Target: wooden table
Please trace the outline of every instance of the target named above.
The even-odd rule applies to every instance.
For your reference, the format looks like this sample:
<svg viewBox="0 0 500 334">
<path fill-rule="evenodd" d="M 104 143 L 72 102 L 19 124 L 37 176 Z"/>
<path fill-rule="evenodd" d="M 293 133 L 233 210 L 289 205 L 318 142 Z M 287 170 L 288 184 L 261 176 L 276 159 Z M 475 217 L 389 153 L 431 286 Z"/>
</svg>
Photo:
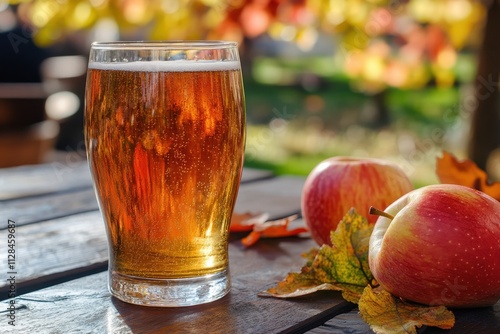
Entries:
<svg viewBox="0 0 500 334">
<path fill-rule="evenodd" d="M 309 296 L 287 300 L 259 297 L 258 293 L 272 286 L 290 271 L 298 271 L 305 261 L 300 255 L 317 245 L 308 237 L 261 239 L 255 246 L 245 249 L 239 240 L 245 235 L 231 235 L 229 248 L 232 289 L 228 295 L 215 302 L 199 306 L 180 308 L 154 308 L 131 305 L 111 297 L 107 289 L 107 246 L 104 224 L 98 210 L 86 162 L 69 161 L 40 165 L 0 169 L 0 239 L 2 259 L 0 278 L 0 333 L 249 333 L 371 333 L 359 316 L 355 305 L 345 302 L 337 292 L 320 292 Z M 304 179 L 299 177 L 276 177 L 265 171 L 245 169 L 235 212 L 268 212 L 274 219 L 300 212 L 300 197 Z M 427 328 L 424 333 L 500 333 L 500 303 L 492 308 L 457 312 L 457 325 L 450 331 Z M 11 233 L 15 235 L 15 264 L 11 269 L 8 265 L 8 237 Z M 9 314 L 15 315 L 15 326 L 9 325 Z M 294 224 L 304 224 L 301 219 Z M 7 299 L 10 294 L 16 298 Z"/>
</svg>

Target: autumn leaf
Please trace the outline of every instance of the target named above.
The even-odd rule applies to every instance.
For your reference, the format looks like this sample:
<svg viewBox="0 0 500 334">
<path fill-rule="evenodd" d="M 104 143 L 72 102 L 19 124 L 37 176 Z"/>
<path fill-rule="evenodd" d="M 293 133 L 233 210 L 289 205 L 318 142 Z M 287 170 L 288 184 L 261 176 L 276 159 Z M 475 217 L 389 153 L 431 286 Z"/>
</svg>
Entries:
<svg viewBox="0 0 500 334">
<path fill-rule="evenodd" d="M 437 159 L 436 173 L 441 183 L 448 183 L 461 185 L 476 189 L 485 193 L 500 201 L 500 182 L 494 182 L 496 183 L 489 182 L 488 175 L 472 161 L 467 159 L 459 162 L 458 159 L 451 154 L 443 150 L 443 156 Z"/>
<path fill-rule="evenodd" d="M 315 276 L 303 271 L 299 273 L 289 273 L 285 279 L 277 284 L 275 287 L 271 288 L 266 291 L 259 294 L 261 296 L 271 296 L 279 298 L 288 298 L 297 297 L 310 294 L 322 290 L 341 290 L 341 287 L 336 286 L 335 284 L 323 283 L 315 278 Z"/>
<path fill-rule="evenodd" d="M 242 244 L 247 247 L 254 245 L 260 238 L 273 238 L 293 236 L 303 233 L 308 232 L 308 229 L 304 227 L 300 227 L 293 229 L 289 230 L 288 227 L 289 223 L 294 220 L 299 216 L 297 215 L 293 215 L 282 219 L 272 221 L 268 221 L 261 223 L 253 225 L 253 230 L 249 235 L 242 239 Z"/>
<path fill-rule="evenodd" d="M 268 222 L 269 214 L 265 213 L 255 213 L 247 212 L 242 214 L 237 213 L 233 213 L 230 228 L 230 232 L 251 232 L 246 237 L 242 239 L 242 244 L 247 247 L 254 245 L 260 238 L 273 238 L 293 236 L 308 232 L 308 229 L 304 227 L 300 227 L 288 230 L 289 223 L 297 218 L 299 215 L 294 215 L 281 219 L 270 221 Z"/>
<path fill-rule="evenodd" d="M 316 252 L 309 252 L 308 263 L 302 268 L 300 273 L 289 273 L 287 277 L 275 287 L 267 290 L 261 294 L 282 298 L 294 297 L 311 293 L 321 290 L 342 290 L 344 299 L 356 303 L 361 295 L 364 288 L 372 282 L 373 278 L 368 265 L 368 243 L 373 227 L 368 222 L 366 218 L 356 213 L 352 208 L 343 218 L 335 231 L 331 233 L 332 246 L 324 245 Z M 309 258 L 315 253 L 314 259 Z"/>
<path fill-rule="evenodd" d="M 317 248 L 312 248 L 307 252 L 302 254 L 302 258 L 303 256 L 307 261 L 306 267 L 307 266 L 313 265 L 312 264 L 319 251 L 319 249 Z"/>
<path fill-rule="evenodd" d="M 448 310 L 443 306 L 427 306 L 403 301 L 384 290 L 380 289 L 374 289 L 367 285 L 359 301 L 358 307 L 362 318 L 376 334 L 417 334 L 416 329 L 424 325 L 429 326 L 435 326 L 444 329 L 449 329 L 454 326 L 455 318 L 452 312 Z"/>
<path fill-rule="evenodd" d="M 355 210 L 351 209 L 343 218 L 336 230 L 331 235 L 332 246 L 335 274 L 337 281 L 360 286 L 365 286 L 371 283 L 373 277 L 369 267 L 368 258 L 369 240 L 374 226 L 370 224 L 364 216 L 357 214 Z"/>
<path fill-rule="evenodd" d="M 261 224 L 267 221 L 269 217 L 269 213 L 258 213 L 246 212 L 241 214 L 239 213 L 233 213 L 231 222 L 230 227 L 230 232 L 248 232 L 253 230 L 254 225 Z"/>
</svg>

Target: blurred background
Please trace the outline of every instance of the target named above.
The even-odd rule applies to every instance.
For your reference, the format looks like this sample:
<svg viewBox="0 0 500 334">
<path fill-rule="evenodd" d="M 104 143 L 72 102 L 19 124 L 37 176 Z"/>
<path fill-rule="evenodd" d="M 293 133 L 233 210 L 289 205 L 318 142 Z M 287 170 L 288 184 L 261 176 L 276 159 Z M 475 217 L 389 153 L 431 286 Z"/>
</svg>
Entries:
<svg viewBox="0 0 500 334">
<path fill-rule="evenodd" d="M 436 182 L 435 161 L 444 149 L 461 158 L 470 158 L 489 173 L 492 180 L 500 180 L 500 111 L 499 94 L 500 54 L 500 1 L 496 0 L 78 0 L 48 0 L 10 1 L 0 0 L 0 167 L 59 160 L 66 163 L 85 158 L 83 135 L 83 96 L 88 52 L 92 41 L 132 40 L 211 39 L 235 40 L 240 43 L 247 104 L 248 134 L 245 164 L 249 167 L 269 169 L 279 174 L 307 175 L 316 164 L 328 157 L 338 155 L 385 158 L 399 163 L 417 186 Z"/>
</svg>

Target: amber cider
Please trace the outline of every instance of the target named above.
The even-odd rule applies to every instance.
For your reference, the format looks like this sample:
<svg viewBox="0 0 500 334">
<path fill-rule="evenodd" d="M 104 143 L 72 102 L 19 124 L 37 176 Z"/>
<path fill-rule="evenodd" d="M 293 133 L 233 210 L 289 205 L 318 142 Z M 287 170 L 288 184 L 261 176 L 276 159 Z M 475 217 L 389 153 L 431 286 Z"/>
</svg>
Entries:
<svg viewBox="0 0 500 334">
<path fill-rule="evenodd" d="M 226 268 L 228 263 L 227 248 L 228 229 L 240 182 L 245 138 L 245 105 L 239 61 L 202 61 L 180 60 L 121 63 L 90 63 L 87 78 L 85 132 L 88 157 L 96 192 L 110 242 L 110 271 L 133 277 L 162 278 L 186 278 L 216 273 Z"/>
</svg>

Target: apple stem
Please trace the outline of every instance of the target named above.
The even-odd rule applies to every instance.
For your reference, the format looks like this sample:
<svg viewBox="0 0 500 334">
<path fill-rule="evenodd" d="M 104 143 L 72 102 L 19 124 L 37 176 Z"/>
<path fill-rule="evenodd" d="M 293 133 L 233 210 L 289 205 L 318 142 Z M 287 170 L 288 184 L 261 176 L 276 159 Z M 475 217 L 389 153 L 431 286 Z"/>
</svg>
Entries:
<svg viewBox="0 0 500 334">
<path fill-rule="evenodd" d="M 369 214 L 373 215 L 382 216 L 392 220 L 395 217 L 383 211 L 373 207 L 370 207 L 369 212 Z"/>
</svg>

